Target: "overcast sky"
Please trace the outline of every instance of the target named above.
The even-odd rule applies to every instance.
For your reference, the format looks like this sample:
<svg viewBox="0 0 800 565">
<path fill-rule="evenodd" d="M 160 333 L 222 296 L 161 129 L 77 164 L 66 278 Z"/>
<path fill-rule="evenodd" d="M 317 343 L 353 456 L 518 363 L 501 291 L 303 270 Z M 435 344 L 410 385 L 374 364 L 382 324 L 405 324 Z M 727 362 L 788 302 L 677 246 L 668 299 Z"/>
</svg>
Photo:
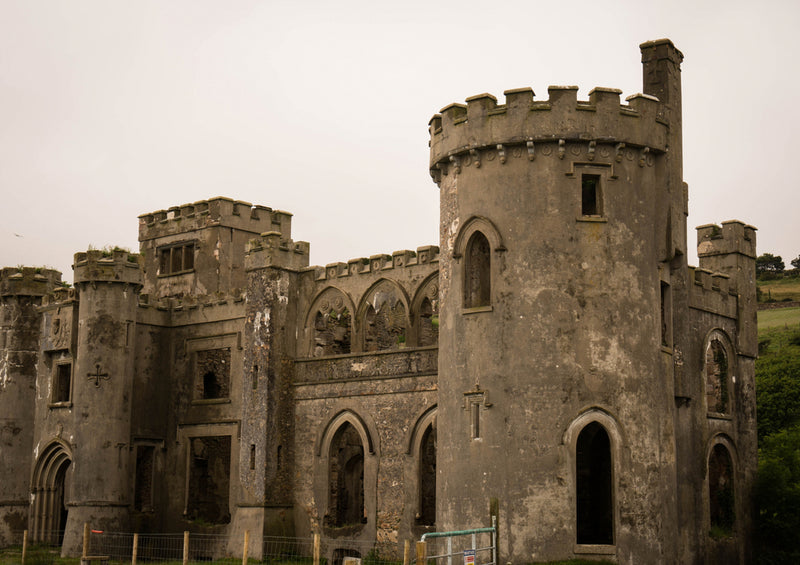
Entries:
<svg viewBox="0 0 800 565">
<path fill-rule="evenodd" d="M 312 265 L 438 243 L 438 190 L 428 174 L 427 120 L 442 107 L 478 93 L 491 92 L 503 103 L 503 90 L 529 86 L 544 100 L 550 84 L 576 84 L 582 100 L 594 86 L 621 88 L 625 97 L 642 90 L 639 43 L 668 36 L 683 53 L 684 173 L 690 192 L 690 262 L 696 264 L 694 226 L 736 218 L 758 227 L 758 251 L 782 255 L 786 264 L 800 254 L 797 173 L 789 164 L 800 159 L 800 63 L 800 1 L 547 2 L 532 0 L 438 2 L 193 0 L 0 0 L 0 265 L 52 266 L 70 281 L 73 252 L 116 244 L 137 250 L 138 214 L 221 195 L 293 212 L 293 239 L 310 241 Z"/>
</svg>

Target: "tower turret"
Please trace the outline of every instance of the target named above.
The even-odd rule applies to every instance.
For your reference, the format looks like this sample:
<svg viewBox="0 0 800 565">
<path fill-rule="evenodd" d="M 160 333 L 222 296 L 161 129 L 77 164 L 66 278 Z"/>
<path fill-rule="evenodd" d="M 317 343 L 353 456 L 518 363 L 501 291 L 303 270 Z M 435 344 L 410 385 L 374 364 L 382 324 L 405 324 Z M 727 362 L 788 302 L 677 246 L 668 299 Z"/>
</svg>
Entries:
<svg viewBox="0 0 800 565">
<path fill-rule="evenodd" d="M 27 528 L 29 501 L 30 456 L 34 434 L 34 413 L 36 389 L 36 366 L 39 347 L 39 334 L 41 318 L 38 308 L 43 296 L 60 283 L 61 274 L 56 270 L 28 267 L 16 268 L 3 268 L 0 272 L 0 478 L 0 544 L 18 543 L 17 533 Z"/>
<path fill-rule="evenodd" d="M 143 280 L 140 255 L 121 250 L 109 252 L 91 250 L 74 256 L 74 283 L 79 303 L 73 389 L 68 427 L 69 437 L 63 438 L 68 443 L 73 455 L 71 490 L 67 496 L 68 514 L 64 552 L 73 553 L 79 550 L 81 525 L 87 521 L 97 528 L 113 531 L 128 531 L 128 513 L 130 506 L 130 436 L 132 389 L 134 385 L 134 349 L 137 303 Z"/>
<path fill-rule="evenodd" d="M 448 530 L 489 522 L 490 513 L 499 512 L 500 559 L 512 561 L 560 560 L 578 556 L 615 554 L 621 562 L 654 562 L 665 559 L 677 539 L 672 377 L 669 368 L 670 343 L 663 342 L 662 263 L 686 254 L 680 225 L 667 210 L 685 211 L 679 147 L 671 119 L 679 120 L 680 108 L 668 107 L 651 93 L 632 95 L 621 105 L 619 90 L 595 87 L 585 102 L 577 99 L 577 86 L 549 87 L 549 99 L 536 101 L 530 88 L 506 91 L 505 105 L 486 93 L 446 107 L 431 120 L 431 173 L 440 187 L 441 213 L 438 458 L 437 529 Z M 641 508 L 659 508 L 659 522 L 641 517 Z M 679 52 L 669 43 L 657 42 L 658 53 L 667 48 L 674 60 Z M 669 82 L 670 101 L 679 100 L 679 83 Z"/>
</svg>

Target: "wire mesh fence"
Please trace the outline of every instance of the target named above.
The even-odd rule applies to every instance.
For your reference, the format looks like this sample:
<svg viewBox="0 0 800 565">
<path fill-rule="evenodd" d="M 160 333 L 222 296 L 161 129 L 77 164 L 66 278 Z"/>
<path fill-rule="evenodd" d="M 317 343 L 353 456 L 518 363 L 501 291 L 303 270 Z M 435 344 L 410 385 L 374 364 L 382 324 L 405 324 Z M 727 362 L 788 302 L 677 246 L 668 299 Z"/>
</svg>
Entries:
<svg viewBox="0 0 800 565">
<path fill-rule="evenodd" d="M 263 537 L 260 541 L 239 539 L 223 534 L 178 533 L 174 534 L 139 534 L 90 530 L 83 553 L 94 558 L 102 557 L 103 561 L 95 560 L 93 565 L 102 565 L 107 558 L 109 565 L 147 563 L 176 565 L 181 564 L 202 565 L 210 563 L 222 565 L 244 563 L 243 557 L 246 555 L 248 565 L 264 564 L 279 565 L 404 565 L 404 543 L 384 543 L 316 537 L 311 538 Z M 27 558 L 23 564 L 23 532 L 16 532 L 3 542 L 5 546 L 0 553 L 0 565 L 12 564 L 35 565 L 71 565 L 81 563 L 77 558 L 61 559 L 61 543 L 64 537 L 63 532 L 39 532 L 36 541 L 30 540 L 26 543 Z M 413 542 L 409 542 L 410 553 L 413 557 Z"/>
</svg>

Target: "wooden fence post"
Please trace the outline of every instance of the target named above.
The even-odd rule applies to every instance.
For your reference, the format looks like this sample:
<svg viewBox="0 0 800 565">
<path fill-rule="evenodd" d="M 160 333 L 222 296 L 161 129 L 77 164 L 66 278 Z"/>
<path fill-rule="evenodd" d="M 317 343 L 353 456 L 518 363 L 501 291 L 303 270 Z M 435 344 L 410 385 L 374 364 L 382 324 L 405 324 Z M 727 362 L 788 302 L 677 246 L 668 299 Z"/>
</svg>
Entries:
<svg viewBox="0 0 800 565">
<path fill-rule="evenodd" d="M 250 532 L 249 530 L 245 530 L 244 535 L 244 545 L 243 550 L 242 565 L 247 565 L 248 555 L 249 542 Z"/>
<path fill-rule="evenodd" d="M 313 565 L 320 565 L 320 537 L 319 533 L 315 533 L 313 539 Z"/>
<path fill-rule="evenodd" d="M 28 530 L 26 529 L 23 533 L 23 541 L 22 548 L 21 565 L 25 565 L 26 556 L 27 550 L 28 534 Z"/>
<path fill-rule="evenodd" d="M 82 557 L 87 557 L 89 553 L 90 530 L 89 523 L 85 521 L 83 532 L 83 542 Z"/>
<path fill-rule="evenodd" d="M 427 557 L 427 553 L 426 542 L 422 541 L 416 542 L 416 561 L 417 565 L 426 565 Z"/>
<path fill-rule="evenodd" d="M 133 537 L 132 558 L 131 565 L 136 565 L 138 552 L 138 538 L 139 534 L 134 532 Z"/>
<path fill-rule="evenodd" d="M 189 556 L 189 531 L 184 531 L 183 552 L 183 559 L 182 561 L 183 565 L 187 565 Z"/>
<path fill-rule="evenodd" d="M 404 543 L 403 565 L 410 565 L 411 553 L 411 541 L 407 539 Z"/>
</svg>

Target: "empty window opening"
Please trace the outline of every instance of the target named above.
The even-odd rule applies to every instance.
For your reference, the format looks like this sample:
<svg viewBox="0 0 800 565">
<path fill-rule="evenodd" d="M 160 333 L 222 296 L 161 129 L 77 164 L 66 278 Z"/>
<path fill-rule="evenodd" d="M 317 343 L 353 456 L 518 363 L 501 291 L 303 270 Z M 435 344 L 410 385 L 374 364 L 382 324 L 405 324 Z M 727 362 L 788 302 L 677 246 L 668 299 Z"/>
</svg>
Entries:
<svg viewBox="0 0 800 565">
<path fill-rule="evenodd" d="M 258 365 L 254 364 L 253 369 L 251 375 L 251 382 L 252 390 L 257 390 L 258 388 Z"/>
<path fill-rule="evenodd" d="M 491 270 L 490 247 L 487 239 L 481 232 L 477 231 L 470 238 L 466 250 L 465 278 L 464 289 L 464 307 L 470 308 L 490 305 Z"/>
<path fill-rule="evenodd" d="M 660 297 L 661 323 L 661 344 L 664 346 L 671 346 L 671 314 L 670 285 L 662 281 L 660 285 L 661 296 Z"/>
<path fill-rule="evenodd" d="M 613 506 L 612 464 L 609 437 L 604 427 L 595 421 L 585 426 L 578 437 L 576 448 L 576 468 L 577 544 L 598 544 L 609 545 L 613 544 Z"/>
<path fill-rule="evenodd" d="M 372 304 L 368 305 L 365 317 L 365 352 L 378 351 L 402 348 L 406 346 L 406 311 L 402 302 L 393 297 L 377 304 L 377 309 Z"/>
<path fill-rule="evenodd" d="M 351 315 L 346 308 L 339 312 L 332 310 L 326 312 L 318 311 L 314 321 L 315 339 L 313 356 L 317 357 L 322 356 L 346 354 L 351 352 Z"/>
<path fill-rule="evenodd" d="M 418 341 L 420 346 L 438 345 L 439 320 L 438 303 L 438 298 L 433 300 L 426 296 L 420 305 L 419 316 L 419 336 Z"/>
<path fill-rule="evenodd" d="M 278 445 L 276 449 L 276 467 L 279 471 L 282 467 L 282 446 Z"/>
<path fill-rule="evenodd" d="M 172 275 L 190 271 L 194 269 L 194 257 L 195 247 L 194 243 L 184 243 L 182 244 L 165 247 L 159 249 L 159 275 Z"/>
<path fill-rule="evenodd" d="M 712 450 L 708 465 L 709 489 L 709 507 L 711 536 L 725 536 L 733 533 L 735 521 L 735 505 L 733 467 L 730 455 L 727 449 L 722 444 L 716 444 Z"/>
<path fill-rule="evenodd" d="M 230 523 L 229 497 L 230 483 L 231 442 L 230 436 L 210 436 L 204 437 L 192 438 L 191 445 L 187 515 L 190 520 L 201 521 L 213 524 Z"/>
<path fill-rule="evenodd" d="M 71 387 L 72 363 L 60 363 L 55 366 L 53 389 L 52 392 L 52 403 L 60 403 L 69 402 L 71 398 Z"/>
<path fill-rule="evenodd" d="M 256 447 L 253 443 L 250 446 L 250 457 L 249 464 L 250 470 L 254 470 L 255 468 L 256 451 Z"/>
<path fill-rule="evenodd" d="M 196 352 L 197 375 L 195 391 L 195 399 L 214 399 L 229 398 L 231 353 L 230 348 L 200 351 Z"/>
<path fill-rule="evenodd" d="M 151 511 L 153 506 L 153 486 L 154 458 L 155 450 L 154 446 L 138 445 L 136 449 L 135 490 L 134 503 L 134 508 L 138 511 Z"/>
<path fill-rule="evenodd" d="M 708 411 L 716 413 L 726 413 L 728 409 L 728 360 L 725 348 L 721 342 L 717 339 L 712 339 L 709 343 L 706 352 L 706 388 L 707 397 Z"/>
<path fill-rule="evenodd" d="M 422 525 L 433 526 L 435 522 L 436 492 L 436 429 L 431 425 L 426 430 L 421 441 L 419 457 L 419 511 L 417 515 L 417 524 Z"/>
<path fill-rule="evenodd" d="M 329 458 L 329 510 L 326 518 L 329 525 L 338 527 L 366 523 L 366 519 L 364 507 L 364 451 L 360 436 L 355 428 L 349 423 L 344 423 L 336 433 L 331 444 Z"/>
<path fill-rule="evenodd" d="M 600 179 L 599 175 L 583 174 L 581 178 L 582 179 L 581 190 L 581 212 L 583 216 L 600 216 L 602 213 L 600 203 Z"/>
</svg>

